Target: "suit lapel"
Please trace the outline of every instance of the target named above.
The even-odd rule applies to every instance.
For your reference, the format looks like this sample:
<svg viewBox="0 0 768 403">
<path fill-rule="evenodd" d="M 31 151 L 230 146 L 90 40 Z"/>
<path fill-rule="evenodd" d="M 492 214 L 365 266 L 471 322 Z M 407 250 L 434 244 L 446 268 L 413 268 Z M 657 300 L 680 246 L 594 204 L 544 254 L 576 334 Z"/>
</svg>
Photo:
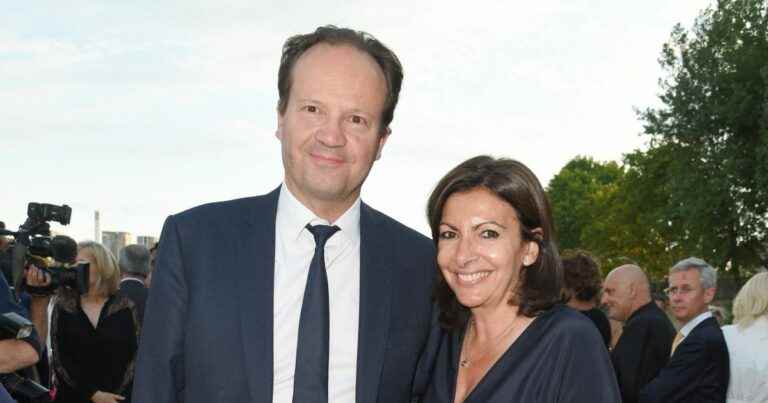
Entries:
<svg viewBox="0 0 768 403">
<path fill-rule="evenodd" d="M 237 238 L 232 241 L 238 243 L 238 255 L 232 260 L 238 264 L 235 274 L 240 313 L 244 360 L 251 398 L 255 401 L 272 401 L 273 365 L 273 330 L 275 227 L 276 210 L 279 193 L 279 188 L 263 197 L 255 198 L 245 215 Z"/>
<path fill-rule="evenodd" d="M 387 342 L 390 319 L 392 277 L 391 268 L 387 266 L 387 261 L 391 265 L 394 254 L 388 241 L 390 236 L 378 222 L 378 213 L 362 202 L 360 217 L 361 242 L 360 259 L 360 296 L 359 329 L 356 386 L 356 403 L 372 403 L 376 401 Z"/>
</svg>

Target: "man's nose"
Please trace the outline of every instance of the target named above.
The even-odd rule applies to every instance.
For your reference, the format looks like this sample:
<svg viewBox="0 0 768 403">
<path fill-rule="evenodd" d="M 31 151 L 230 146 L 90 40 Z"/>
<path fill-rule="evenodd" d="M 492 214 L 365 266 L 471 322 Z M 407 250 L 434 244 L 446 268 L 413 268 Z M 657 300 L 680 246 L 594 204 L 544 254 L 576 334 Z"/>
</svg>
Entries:
<svg viewBox="0 0 768 403">
<path fill-rule="evenodd" d="M 346 143 L 346 139 L 343 127 L 343 119 L 328 119 L 325 124 L 317 130 L 315 137 L 319 142 L 328 147 L 343 147 Z"/>
</svg>

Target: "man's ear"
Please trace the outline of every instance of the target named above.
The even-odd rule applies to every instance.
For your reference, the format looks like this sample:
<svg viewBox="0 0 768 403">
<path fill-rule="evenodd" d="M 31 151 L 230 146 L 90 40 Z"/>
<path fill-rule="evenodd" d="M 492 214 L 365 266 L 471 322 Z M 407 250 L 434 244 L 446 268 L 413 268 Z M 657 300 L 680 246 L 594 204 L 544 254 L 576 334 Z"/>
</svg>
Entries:
<svg viewBox="0 0 768 403">
<path fill-rule="evenodd" d="M 707 304 L 711 303 L 715 296 L 716 292 L 716 288 L 712 287 L 714 288 L 710 288 L 704 289 L 704 293 L 705 301 Z"/>
<path fill-rule="evenodd" d="M 375 160 L 379 160 L 381 157 L 383 148 L 391 134 L 391 130 L 388 126 L 384 132 L 379 135 L 378 144 Z"/>
<path fill-rule="evenodd" d="M 634 282 L 630 282 L 627 286 L 629 296 L 634 300 L 637 294 L 637 288 L 635 283 Z"/>
<path fill-rule="evenodd" d="M 282 140 L 282 131 L 284 118 L 283 114 L 279 111 L 279 105 L 276 111 L 277 113 L 277 126 L 276 130 L 275 135 L 278 139 Z"/>
</svg>

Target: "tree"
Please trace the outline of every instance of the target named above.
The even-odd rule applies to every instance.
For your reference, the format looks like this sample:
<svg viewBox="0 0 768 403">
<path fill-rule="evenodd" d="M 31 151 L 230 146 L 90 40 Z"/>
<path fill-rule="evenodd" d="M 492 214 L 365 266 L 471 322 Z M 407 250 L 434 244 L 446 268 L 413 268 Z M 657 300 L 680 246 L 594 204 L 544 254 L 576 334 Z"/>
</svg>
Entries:
<svg viewBox="0 0 768 403">
<path fill-rule="evenodd" d="M 557 175 L 555 175 L 549 183 L 547 189 L 552 205 L 553 215 L 556 227 L 558 241 L 561 249 L 568 249 L 583 248 L 582 235 L 588 225 L 598 219 L 600 212 L 595 209 L 596 196 L 619 179 L 624 173 L 616 162 L 599 163 L 588 157 L 577 156 L 566 164 Z"/>
<path fill-rule="evenodd" d="M 663 107 L 647 109 L 641 113 L 650 147 L 646 153 L 635 152 L 626 159 L 630 171 L 638 167 L 637 172 L 655 177 L 657 188 L 665 190 L 665 199 L 659 201 L 659 220 L 653 228 L 660 231 L 666 225 L 678 228 L 665 234 L 674 236 L 674 245 L 693 255 L 698 255 L 720 267 L 732 267 L 736 273 L 743 268 L 749 269 L 762 264 L 768 239 L 768 20 L 766 0 L 720 0 L 717 5 L 702 12 L 689 32 L 678 25 L 673 29 L 669 43 L 664 45 L 660 62 L 668 77 L 660 81 L 662 92 L 660 97 Z M 642 164 L 660 160 L 661 155 L 667 156 L 660 167 L 665 172 L 655 172 L 652 165 Z"/>
<path fill-rule="evenodd" d="M 599 260 L 604 272 L 623 263 L 633 262 L 639 264 L 657 278 L 661 278 L 676 260 L 682 257 L 682 253 L 670 239 L 674 239 L 673 232 L 677 227 L 669 225 L 669 220 L 662 216 L 662 208 L 668 197 L 664 189 L 656 185 L 663 180 L 653 175 L 664 172 L 665 155 L 658 153 L 646 153 L 636 152 L 630 159 L 633 165 L 627 169 L 614 162 L 597 162 L 588 157 L 577 157 L 567 163 L 549 183 L 547 190 L 552 206 L 559 246 L 562 250 L 581 249 L 589 252 Z"/>
</svg>

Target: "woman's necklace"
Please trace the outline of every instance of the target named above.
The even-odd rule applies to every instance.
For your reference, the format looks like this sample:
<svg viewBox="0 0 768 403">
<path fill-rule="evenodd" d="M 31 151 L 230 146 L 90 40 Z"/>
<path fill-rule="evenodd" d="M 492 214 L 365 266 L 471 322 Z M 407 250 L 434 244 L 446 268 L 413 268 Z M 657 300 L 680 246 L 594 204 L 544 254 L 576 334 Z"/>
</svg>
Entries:
<svg viewBox="0 0 768 403">
<path fill-rule="evenodd" d="M 516 317 L 499 335 L 494 338 L 491 347 L 487 349 L 480 354 L 473 357 L 470 353 L 469 348 L 471 340 L 468 336 L 465 341 L 465 345 L 462 351 L 463 358 L 459 362 L 460 367 L 465 368 L 469 367 L 476 361 L 484 357 L 490 353 L 496 350 L 499 344 L 504 337 L 510 333 L 517 321 L 518 317 Z M 476 334 L 476 327 L 474 319 L 471 317 L 467 332 L 469 337 Z"/>
</svg>

